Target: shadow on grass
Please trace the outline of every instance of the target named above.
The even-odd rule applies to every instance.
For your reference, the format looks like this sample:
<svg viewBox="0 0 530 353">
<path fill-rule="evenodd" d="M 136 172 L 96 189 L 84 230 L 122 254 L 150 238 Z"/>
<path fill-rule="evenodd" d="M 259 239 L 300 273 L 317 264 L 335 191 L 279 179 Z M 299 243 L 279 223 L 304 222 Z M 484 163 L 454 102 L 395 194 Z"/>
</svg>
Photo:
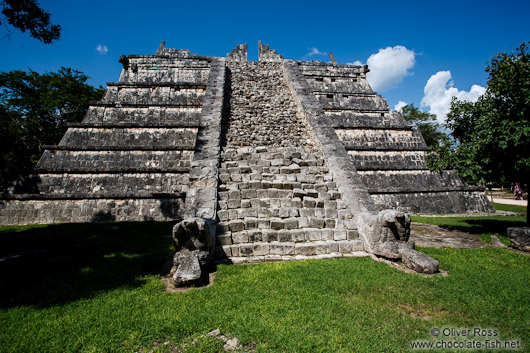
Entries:
<svg viewBox="0 0 530 353">
<path fill-rule="evenodd" d="M 499 234 L 505 236 L 507 232 L 507 228 L 514 227 L 525 227 L 526 223 L 523 221 L 519 221 L 511 219 L 501 219 L 497 218 L 493 219 L 475 219 L 471 218 L 469 219 L 461 220 L 457 222 L 449 222 L 445 224 L 443 222 L 439 226 L 446 229 L 467 232 L 473 234 Z"/>
<path fill-rule="evenodd" d="M 64 304 L 76 300 L 93 296 L 100 292 L 126 286 L 134 287 L 142 285 L 142 276 L 153 274 L 160 274 L 169 251 L 172 247 L 171 230 L 173 223 L 167 222 L 123 222 L 125 223 L 81 224 L 66 224 L 30 227 L 6 227 L 0 229 L 0 307 L 4 308 L 22 305 L 30 305 L 41 307 Z"/>
</svg>

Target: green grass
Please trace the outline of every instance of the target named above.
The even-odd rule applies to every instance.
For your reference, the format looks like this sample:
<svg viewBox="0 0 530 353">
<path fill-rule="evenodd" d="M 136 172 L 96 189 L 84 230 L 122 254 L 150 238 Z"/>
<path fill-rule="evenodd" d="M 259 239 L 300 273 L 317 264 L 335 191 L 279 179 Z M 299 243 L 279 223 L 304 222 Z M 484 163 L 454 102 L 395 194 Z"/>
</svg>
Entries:
<svg viewBox="0 0 530 353">
<path fill-rule="evenodd" d="M 520 339 L 525 347 L 530 347 L 530 262 L 528 256 L 503 249 L 456 250 L 452 249 L 421 249 L 440 261 L 440 267 L 449 273 L 449 277 L 408 274 L 367 258 L 218 266 L 214 283 L 206 288 L 176 293 L 166 292 L 159 276 L 171 246 L 171 223 L 146 223 L 70 224 L 41 227 L 0 227 L 0 255 L 26 252 L 19 258 L 0 265 L 0 352 L 131 352 L 141 350 L 169 351 L 170 347 L 186 347 L 186 352 L 218 352 L 222 344 L 202 335 L 219 327 L 222 333 L 238 337 L 244 345 L 255 346 L 257 352 L 391 352 L 408 351 L 411 340 L 431 340 L 430 330 L 434 327 L 498 328 L 502 339 Z"/>
<path fill-rule="evenodd" d="M 492 204 L 496 210 L 506 211 L 520 213 L 524 214 L 526 216 L 527 211 L 527 207 L 525 206 L 511 205 L 496 203 L 492 203 Z"/>
<path fill-rule="evenodd" d="M 412 222 L 425 223 L 439 226 L 446 229 L 460 231 L 480 235 L 484 241 L 491 243 L 491 235 L 495 235 L 505 244 L 509 244 L 506 234 L 507 228 L 512 227 L 522 227 L 526 226 L 526 206 L 507 205 L 492 203 L 496 210 L 500 210 L 514 212 L 523 214 L 525 216 L 499 216 L 477 217 L 439 217 L 417 216 L 412 216 Z"/>
</svg>

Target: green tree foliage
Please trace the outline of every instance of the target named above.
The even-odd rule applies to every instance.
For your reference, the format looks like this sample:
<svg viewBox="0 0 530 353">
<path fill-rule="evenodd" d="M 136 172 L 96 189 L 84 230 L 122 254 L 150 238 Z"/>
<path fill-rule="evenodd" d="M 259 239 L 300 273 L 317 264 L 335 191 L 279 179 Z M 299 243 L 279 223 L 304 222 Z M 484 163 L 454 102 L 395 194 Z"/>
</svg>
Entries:
<svg viewBox="0 0 530 353">
<path fill-rule="evenodd" d="M 61 31 L 60 25 L 53 25 L 50 21 L 50 14 L 42 9 L 36 0 L 1 0 L 0 5 L 3 8 L 1 12 L 4 16 L 4 23 L 7 19 L 7 23 L 23 32 L 29 30 L 31 37 L 35 38 L 46 44 L 50 44 L 55 40 L 59 39 Z"/>
<path fill-rule="evenodd" d="M 409 104 L 402 108 L 401 113 L 409 125 L 418 128 L 422 134 L 427 146 L 431 149 L 439 148 L 442 144 L 446 143 L 447 135 L 439 129 L 442 127 L 436 121 L 436 116 L 422 111 L 413 104 Z"/>
<path fill-rule="evenodd" d="M 455 169 L 469 182 L 501 181 L 505 180 L 518 181 L 530 185 L 530 64 L 529 43 L 523 43 L 512 53 L 497 53 L 485 69 L 489 74 L 487 90 L 476 103 L 453 100 L 450 112 L 447 117 L 447 127 L 452 130 L 453 144 L 437 150 L 437 154 L 428 160 L 429 167 L 436 170 L 445 169 Z"/>
<path fill-rule="evenodd" d="M 101 87 L 97 89 L 87 84 L 87 76 L 75 70 L 63 67 L 56 73 L 48 73 L 42 74 L 32 71 L 15 71 L 0 73 L 0 131 L 1 135 L 0 148 L 0 189 L 5 190 L 15 179 L 28 174 L 40 157 L 44 145 L 54 144 L 58 143 L 65 132 L 67 123 L 81 121 L 87 110 L 89 100 L 95 100 L 100 99 L 104 91 Z"/>
</svg>

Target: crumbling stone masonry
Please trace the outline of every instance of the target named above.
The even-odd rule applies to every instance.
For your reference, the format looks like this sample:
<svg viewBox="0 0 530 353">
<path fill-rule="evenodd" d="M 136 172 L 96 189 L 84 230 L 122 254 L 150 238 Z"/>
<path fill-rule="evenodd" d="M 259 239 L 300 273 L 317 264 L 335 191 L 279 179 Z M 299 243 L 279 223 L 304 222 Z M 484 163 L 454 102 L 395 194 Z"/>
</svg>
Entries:
<svg viewBox="0 0 530 353">
<path fill-rule="evenodd" d="M 71 125 L 59 144 L 46 149 L 32 177 L 20 181 L 0 201 L 0 224 L 56 223 L 66 222 L 206 219 L 216 221 L 216 256 L 237 262 L 274 260 L 307 257 L 353 256 L 358 250 L 393 258 L 406 254 L 408 262 L 425 261 L 407 244 L 410 218 L 406 213 L 434 213 L 494 211 L 481 190 L 467 185 L 450 172 L 432 173 L 425 166 L 426 145 L 420 133 L 409 127 L 399 113 L 390 110 L 386 100 L 372 91 L 366 80 L 367 66 L 338 65 L 334 59 L 329 63 L 286 60 L 266 45 L 259 44 L 259 62 L 248 62 L 247 44 L 237 46 L 226 58 L 202 57 L 185 50 L 167 49 L 162 42 L 155 55 L 132 55 L 120 57 L 123 69 L 118 83 L 109 83 L 103 100 L 92 103 L 83 122 Z"/>
</svg>

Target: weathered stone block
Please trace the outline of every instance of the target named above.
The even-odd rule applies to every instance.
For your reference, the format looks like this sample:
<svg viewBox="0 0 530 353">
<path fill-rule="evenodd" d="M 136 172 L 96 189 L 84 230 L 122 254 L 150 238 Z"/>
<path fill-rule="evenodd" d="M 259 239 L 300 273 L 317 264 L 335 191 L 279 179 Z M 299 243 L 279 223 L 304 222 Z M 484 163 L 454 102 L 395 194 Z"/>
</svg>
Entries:
<svg viewBox="0 0 530 353">
<path fill-rule="evenodd" d="M 176 286 L 189 286 L 199 284 L 201 281 L 201 277 L 202 273 L 200 264 L 196 254 L 191 252 L 186 249 L 186 251 L 181 253 L 179 257 L 179 262 L 176 271 L 173 276 L 173 279 Z"/>
<path fill-rule="evenodd" d="M 243 220 L 237 219 L 233 219 L 228 222 L 230 230 L 230 231 L 235 232 L 239 232 L 244 230 L 245 228 L 245 223 Z"/>
<path fill-rule="evenodd" d="M 406 247 L 402 249 L 402 260 L 405 265 L 410 268 L 417 272 L 422 273 L 431 274 L 435 273 L 439 271 L 439 262 L 431 257 L 413 249 Z"/>
<path fill-rule="evenodd" d="M 270 224 L 271 229 L 277 230 L 284 229 L 285 224 L 283 220 L 279 218 L 271 218 L 270 223 Z"/>
<path fill-rule="evenodd" d="M 278 231 L 270 229 L 267 229 L 262 231 L 263 237 L 263 242 L 265 242 L 269 243 L 274 241 L 278 241 Z"/>
<path fill-rule="evenodd" d="M 258 224 L 258 219 L 254 217 L 245 217 L 244 220 L 244 228 L 248 230 L 257 228 Z"/>
<path fill-rule="evenodd" d="M 255 244 L 253 250 L 254 256 L 258 256 L 267 255 L 269 254 L 269 244 L 263 243 L 258 243 L 260 244 Z"/>
<path fill-rule="evenodd" d="M 246 232 L 235 232 L 237 233 L 232 233 L 232 240 L 234 244 L 248 243 L 249 241 L 249 234 Z"/>
<path fill-rule="evenodd" d="M 253 256 L 254 249 L 254 245 L 252 244 L 242 244 L 239 246 L 239 250 L 240 256 Z"/>
<path fill-rule="evenodd" d="M 336 229 L 334 232 L 334 240 L 338 241 L 342 240 L 346 240 L 347 238 L 347 231 L 342 229 Z"/>
<path fill-rule="evenodd" d="M 308 243 L 297 243 L 296 242 L 294 252 L 295 250 L 295 255 L 303 255 L 307 256 L 311 255 L 315 255 L 316 251 L 316 248 L 314 244 Z"/>
</svg>

